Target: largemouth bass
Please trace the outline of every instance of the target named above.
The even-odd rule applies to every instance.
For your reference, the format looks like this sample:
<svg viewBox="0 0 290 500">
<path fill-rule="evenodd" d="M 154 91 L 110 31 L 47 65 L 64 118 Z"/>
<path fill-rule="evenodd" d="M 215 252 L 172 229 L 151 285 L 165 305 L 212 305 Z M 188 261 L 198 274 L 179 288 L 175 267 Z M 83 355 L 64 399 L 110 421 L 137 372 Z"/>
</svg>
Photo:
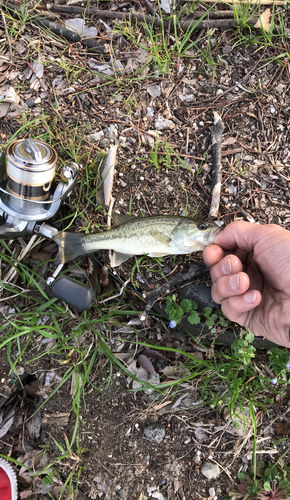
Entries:
<svg viewBox="0 0 290 500">
<path fill-rule="evenodd" d="M 52 239 L 57 243 L 59 250 L 56 259 L 56 264 L 65 263 L 81 255 L 99 250 L 114 250 L 112 267 L 116 267 L 134 255 L 146 255 L 150 257 L 160 257 L 168 255 L 189 254 L 193 252 L 200 251 L 213 242 L 213 238 L 220 228 L 215 222 L 206 222 L 185 217 L 160 215 L 133 219 L 100 233 L 94 234 L 60 232 Z"/>
</svg>

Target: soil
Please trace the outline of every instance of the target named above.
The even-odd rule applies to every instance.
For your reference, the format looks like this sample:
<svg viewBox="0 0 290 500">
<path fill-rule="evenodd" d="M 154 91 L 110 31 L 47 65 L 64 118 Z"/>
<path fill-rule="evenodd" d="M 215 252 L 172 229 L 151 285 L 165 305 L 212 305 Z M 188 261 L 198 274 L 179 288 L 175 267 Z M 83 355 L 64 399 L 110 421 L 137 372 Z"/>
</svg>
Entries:
<svg viewBox="0 0 290 500">
<path fill-rule="evenodd" d="M 88 172 L 88 182 L 82 191 L 80 183 L 53 222 L 62 230 L 71 223 L 75 231 L 89 226 L 91 232 L 107 225 L 107 207 L 102 206 L 97 194 L 99 168 L 94 166 L 104 156 L 110 144 L 119 141 L 118 159 L 112 195 L 115 199 L 114 210 L 123 215 L 187 214 L 200 219 L 207 219 L 211 197 L 211 132 L 214 110 L 221 114 L 225 127 L 223 135 L 223 180 L 219 218 L 226 224 L 234 220 L 253 220 L 262 224 L 274 222 L 290 230 L 289 67 L 286 56 L 275 59 L 279 49 L 273 45 L 258 46 L 259 30 L 246 31 L 250 41 L 239 47 L 237 31 L 208 33 L 216 67 L 200 61 L 200 53 L 191 50 L 192 57 L 179 61 L 169 75 L 161 77 L 153 63 L 145 80 L 134 82 L 134 91 L 119 77 L 109 85 L 103 75 L 82 71 L 75 81 L 50 57 L 58 58 L 60 53 L 73 65 L 92 68 L 102 58 L 80 46 L 71 48 L 59 41 L 52 43 L 50 36 L 33 28 L 13 39 L 12 67 L 5 61 L 0 68 L 0 94 L 7 90 L 6 79 L 17 91 L 19 108 L 14 115 L 3 116 L 0 125 L 0 142 L 3 146 L 21 126 L 44 112 L 47 120 L 34 125 L 35 136 L 48 134 L 49 123 L 58 120 L 58 133 L 53 142 L 63 164 L 69 159 L 72 146 L 79 145 L 78 157 L 82 175 Z M 45 402 L 57 384 L 57 379 L 45 386 L 45 379 L 48 372 L 63 378 L 69 368 L 81 362 L 76 350 L 69 358 L 47 354 L 45 345 L 37 336 L 29 344 L 18 364 L 34 377 L 24 390 L 20 388 L 11 403 L 5 400 L 18 387 L 16 377 L 9 375 L 10 369 L 6 348 L 0 350 L 1 377 L 0 396 L 5 408 L 16 407 L 13 425 L 0 440 L 0 453 L 21 461 L 24 455 L 36 449 L 45 451 L 60 477 L 45 488 L 38 477 L 30 482 L 19 474 L 20 498 L 48 500 L 51 491 L 56 499 L 70 474 L 74 470 L 73 487 L 79 486 L 78 500 L 83 498 L 96 499 L 146 500 L 150 498 L 182 500 L 224 498 L 227 492 L 236 489 L 238 471 L 250 471 L 252 463 L 253 438 L 249 427 L 242 437 L 229 432 L 226 413 L 208 405 L 174 406 L 174 401 L 187 392 L 200 402 L 200 389 L 186 384 L 166 396 L 173 402 L 166 408 L 165 398 L 142 391 L 132 392 L 132 383 L 104 357 L 98 354 L 76 414 L 70 409 L 75 392 L 70 379 Z M 125 324 L 112 327 L 111 344 L 116 346 L 121 337 L 126 348 L 120 351 L 120 361 L 127 363 L 126 353 L 134 350 L 134 342 L 142 337 L 156 344 L 202 355 L 189 336 L 170 330 L 157 315 L 152 314 L 136 333 Z M 122 282 L 131 277 L 131 287 L 140 292 L 152 290 L 166 282 L 166 277 L 187 272 L 193 263 L 201 263 L 201 255 L 166 258 L 160 263 L 145 258 L 132 270 L 135 262 L 133 258 L 116 271 Z M 288 388 L 267 407 L 268 413 L 259 411 L 257 452 L 266 459 L 281 455 L 289 444 L 288 424 L 289 392 Z M 56 248 L 42 242 L 23 260 L 24 264 L 37 266 L 44 279 L 52 272 L 45 264 L 42 270 L 41 261 L 56 254 Z M 41 55 L 46 63 L 41 85 L 32 88 L 26 60 L 33 60 L 32 48 L 37 41 Z M 114 47 L 115 55 L 125 66 L 129 59 L 138 59 L 140 51 L 121 35 Z M 85 274 L 84 282 L 95 283 L 92 257 L 77 258 L 78 267 L 67 272 L 80 279 L 79 267 Z M 171 128 L 160 133 L 156 164 L 149 161 L 157 145 L 148 142 L 156 134 L 155 121 L 160 115 L 173 121 Z M 114 280 L 102 266 L 95 266 L 101 294 L 118 289 Z M 144 428 L 151 423 L 158 423 L 165 429 L 165 438 L 159 443 L 152 442 L 144 434 Z M 200 471 L 206 462 L 219 463 L 221 476 L 210 481 Z M 128 293 L 125 300 L 141 312 L 144 304 L 134 295 Z M 66 439 L 73 439 L 76 424 L 80 431 L 78 445 L 67 451 Z M 171 351 L 164 365 L 177 366 L 184 359 Z M 81 318 L 74 311 L 72 320 L 63 326 L 67 336 Z M 158 98 L 152 98 L 147 89 L 153 83 L 160 91 Z M 34 412 L 42 402 L 41 421 L 33 420 Z M 107 128 L 111 125 L 115 126 L 116 138 L 110 139 Z M 26 425 L 32 419 L 37 432 L 37 438 Z M 92 333 L 85 332 L 81 340 L 87 346 Z M 105 134 L 95 142 L 90 135 L 101 131 Z M 10 246 L 18 255 L 21 244 L 17 241 Z M 66 491 L 62 498 L 76 499 L 75 493 Z M 72 131 L 69 145 L 63 123 Z M 16 346 L 12 343 L 11 359 L 17 359 Z M 262 367 L 264 354 L 261 350 L 256 359 Z M 153 364 L 157 372 L 165 367 L 155 360 Z M 107 251 L 98 256 L 109 265 Z M 25 301 L 21 298 L 14 301 L 24 309 Z M 56 443 L 61 445 L 67 454 L 65 459 L 57 458 L 64 454 Z M 200 40 L 200 51 L 206 50 L 206 43 Z M 285 13 L 284 22 L 289 24 L 289 13 Z M 153 117 L 148 116 L 148 107 L 153 109 Z M 66 84 L 58 88 L 57 78 Z M 282 438 L 286 439 L 273 448 L 274 443 Z M 211 284 L 207 275 L 201 281 Z M 146 36 L 142 28 L 141 32 L 145 44 Z M 82 154 L 89 153 L 82 162 Z M 78 410 L 82 420 L 77 421 Z"/>
</svg>

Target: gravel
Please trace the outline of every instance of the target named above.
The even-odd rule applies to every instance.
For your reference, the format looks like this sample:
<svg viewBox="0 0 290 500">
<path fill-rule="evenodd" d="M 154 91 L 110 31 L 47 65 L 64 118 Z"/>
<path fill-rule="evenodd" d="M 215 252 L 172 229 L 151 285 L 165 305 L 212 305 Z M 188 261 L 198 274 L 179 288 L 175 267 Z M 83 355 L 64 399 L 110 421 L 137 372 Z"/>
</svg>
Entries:
<svg viewBox="0 0 290 500">
<path fill-rule="evenodd" d="M 154 423 L 149 425 L 144 428 L 144 434 L 147 438 L 156 443 L 159 444 L 161 443 L 165 436 L 165 429 L 162 425 L 157 423 Z"/>
<path fill-rule="evenodd" d="M 214 463 L 208 462 L 206 462 L 203 467 L 202 466 L 201 472 L 206 478 L 211 479 L 215 479 L 219 477 L 220 473 L 220 469 L 218 465 Z"/>
</svg>

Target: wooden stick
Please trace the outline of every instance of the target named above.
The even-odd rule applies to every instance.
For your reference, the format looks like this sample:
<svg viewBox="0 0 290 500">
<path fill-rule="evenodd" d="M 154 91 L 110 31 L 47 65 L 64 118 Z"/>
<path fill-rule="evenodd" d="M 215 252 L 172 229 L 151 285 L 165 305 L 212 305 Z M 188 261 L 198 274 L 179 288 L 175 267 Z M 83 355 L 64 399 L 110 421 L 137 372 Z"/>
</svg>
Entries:
<svg viewBox="0 0 290 500">
<path fill-rule="evenodd" d="M 96 16 L 101 19 L 104 18 L 113 19 L 130 19 L 133 21 L 144 21 L 155 24 L 154 26 L 162 27 L 162 20 L 143 14 L 134 14 L 130 12 L 122 12 L 103 10 L 94 8 L 77 7 L 79 6 L 50 5 L 50 11 L 71 14 L 83 14 L 84 12 L 88 16 Z M 231 18 L 227 19 L 213 19 L 207 20 L 206 17 L 201 21 L 200 18 L 187 20 L 178 20 L 178 25 L 183 29 L 188 29 L 197 24 L 196 29 L 209 29 L 213 28 L 228 29 L 236 27 L 240 24 L 237 19 L 233 18 L 233 14 L 231 14 Z M 259 19 L 259 15 L 253 15 L 247 22 L 248 25 L 254 26 Z M 168 21 L 164 18 L 163 24 L 168 27 Z"/>
<path fill-rule="evenodd" d="M 218 217 L 221 189 L 222 172 L 221 153 L 221 142 L 222 134 L 224 127 L 223 121 L 218 113 L 214 111 L 214 125 L 212 129 L 212 182 L 213 186 L 211 207 L 210 209 L 209 216 L 214 218 Z"/>
</svg>

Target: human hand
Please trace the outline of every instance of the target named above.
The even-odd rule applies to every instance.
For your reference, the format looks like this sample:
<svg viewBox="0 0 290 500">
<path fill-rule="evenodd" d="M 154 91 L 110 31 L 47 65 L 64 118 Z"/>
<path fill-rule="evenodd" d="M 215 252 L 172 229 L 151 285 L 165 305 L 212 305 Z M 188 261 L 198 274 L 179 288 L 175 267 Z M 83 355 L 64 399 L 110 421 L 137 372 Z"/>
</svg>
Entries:
<svg viewBox="0 0 290 500">
<path fill-rule="evenodd" d="M 255 335 L 264 337 L 282 346 L 290 347 L 290 231 L 274 224 L 264 225 L 258 225 L 247 222 L 238 221 L 230 224 L 215 236 L 213 245 L 206 247 L 203 253 L 204 262 L 211 267 L 210 273 L 213 282 L 212 291 L 212 297 L 215 302 L 219 303 L 224 314 L 230 320 L 248 328 Z"/>
</svg>

